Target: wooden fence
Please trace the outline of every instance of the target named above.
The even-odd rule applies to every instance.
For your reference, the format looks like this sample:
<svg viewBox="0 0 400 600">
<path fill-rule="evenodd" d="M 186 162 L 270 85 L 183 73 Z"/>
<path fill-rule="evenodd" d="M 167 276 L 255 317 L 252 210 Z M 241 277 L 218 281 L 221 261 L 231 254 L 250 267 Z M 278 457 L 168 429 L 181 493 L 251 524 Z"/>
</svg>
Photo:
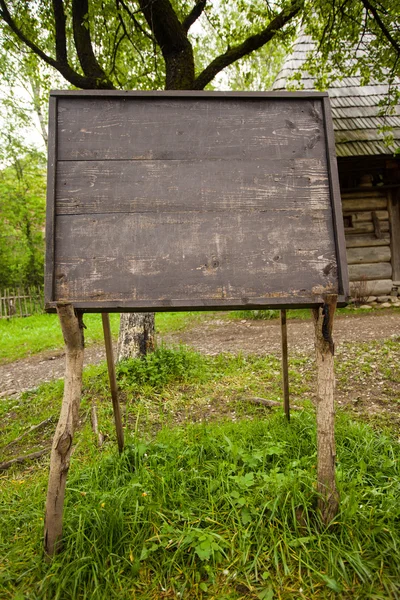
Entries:
<svg viewBox="0 0 400 600">
<path fill-rule="evenodd" d="M 26 288 L 11 288 L 0 290 L 0 319 L 3 318 L 24 317 L 44 312 L 44 291 L 42 286 L 30 286 Z"/>
</svg>

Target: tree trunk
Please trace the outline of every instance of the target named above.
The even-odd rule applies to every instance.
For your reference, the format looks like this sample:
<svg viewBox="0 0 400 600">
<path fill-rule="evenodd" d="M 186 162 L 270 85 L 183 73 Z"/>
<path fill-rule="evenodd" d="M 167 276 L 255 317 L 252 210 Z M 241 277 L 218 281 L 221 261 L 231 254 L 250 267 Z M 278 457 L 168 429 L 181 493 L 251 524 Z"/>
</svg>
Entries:
<svg viewBox="0 0 400 600">
<path fill-rule="evenodd" d="M 121 315 L 117 354 L 117 362 L 127 358 L 134 358 L 146 355 L 148 353 L 153 351 L 155 347 L 155 332 L 154 313 L 122 313 Z"/>
<path fill-rule="evenodd" d="M 334 430 L 334 390 L 335 386 L 334 371 L 334 346 L 332 338 L 332 332 L 333 318 L 336 307 L 337 295 L 329 295 L 326 299 L 323 312 L 320 308 L 312 310 L 315 329 L 315 343 L 317 370 L 317 394 L 316 407 L 317 429 L 317 489 L 319 494 L 318 505 L 323 522 L 327 525 L 338 513 L 339 497 L 335 480 L 335 462 L 336 456 Z"/>
<path fill-rule="evenodd" d="M 79 410 L 81 395 L 84 348 L 83 325 L 80 318 L 75 315 L 74 309 L 71 304 L 59 304 L 57 308 L 66 348 L 66 363 L 63 398 L 60 416 L 53 441 L 50 460 L 50 470 L 46 506 L 44 537 L 45 552 L 51 557 L 60 550 L 60 541 L 62 533 L 63 510 L 66 481 L 70 463 L 70 457 L 72 449 L 73 435 L 78 423 Z"/>
</svg>

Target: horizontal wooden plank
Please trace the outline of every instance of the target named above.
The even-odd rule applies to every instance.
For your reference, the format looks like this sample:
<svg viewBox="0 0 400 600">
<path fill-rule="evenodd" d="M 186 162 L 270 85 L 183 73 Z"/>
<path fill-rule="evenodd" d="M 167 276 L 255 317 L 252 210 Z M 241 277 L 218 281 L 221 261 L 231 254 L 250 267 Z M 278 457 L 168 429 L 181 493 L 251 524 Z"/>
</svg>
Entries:
<svg viewBox="0 0 400 600">
<path fill-rule="evenodd" d="M 356 234 L 346 233 L 346 248 L 366 247 L 385 246 L 390 244 L 390 233 L 383 233 L 381 238 L 377 238 L 374 234 Z"/>
<path fill-rule="evenodd" d="M 58 102 L 58 160 L 149 160 L 222 159 L 227 160 L 306 157 L 325 158 L 325 139 L 322 108 L 322 99 L 307 99 L 300 101 L 293 99 L 250 98 L 245 99 L 233 98 L 164 98 L 117 97 L 111 98 L 67 98 L 59 97 Z"/>
<path fill-rule="evenodd" d="M 58 163 L 56 202 L 56 214 L 77 214 L 123 212 L 158 212 L 247 210 L 270 211 L 300 210 L 306 212 L 330 208 L 330 193 L 326 165 L 317 159 L 289 159 L 291 160 L 239 161 L 65 161 Z"/>
<path fill-rule="evenodd" d="M 375 246 L 377 247 L 359 248 L 351 248 L 347 249 L 347 260 L 348 264 L 378 263 L 383 262 L 390 262 L 391 258 L 391 253 L 390 246 Z"/>
<path fill-rule="evenodd" d="M 185 304 L 193 300 L 233 301 L 243 304 L 254 298 L 263 299 L 285 297 L 301 298 L 320 297 L 324 292 L 337 290 L 336 260 L 330 211 L 314 211 L 312 215 L 250 212 L 246 213 L 147 213 L 83 215 L 62 215 L 57 218 L 56 235 L 56 247 L 55 300 L 86 301 L 122 301 L 156 305 L 168 300 Z M 282 236 L 283 224 L 287 234 Z"/>
<path fill-rule="evenodd" d="M 97 301 L 74 302 L 74 307 L 78 310 L 94 313 L 105 312 L 113 313 L 132 312 L 162 312 L 195 310 L 200 311 L 259 309 L 267 308 L 274 309 L 284 309 L 311 308 L 323 305 L 325 300 L 324 295 L 313 294 L 305 296 L 287 296 L 256 298 L 244 298 L 232 300 L 227 299 L 211 300 L 198 299 L 186 300 L 164 300 L 140 302 L 131 300 L 127 301 L 109 301 L 105 302 Z M 338 307 L 347 306 L 348 298 L 342 295 L 338 295 Z M 47 312 L 56 312 L 56 302 L 48 302 L 45 307 Z"/>
<path fill-rule="evenodd" d="M 364 296 L 373 296 L 386 295 L 390 294 L 393 286 L 393 281 L 390 279 L 386 279 L 382 280 L 377 280 L 350 282 L 350 289 L 351 295 L 355 296 L 357 291 L 360 290 L 360 282 L 361 284 L 361 290 Z"/>
<path fill-rule="evenodd" d="M 348 213 L 352 213 L 358 211 L 371 210 L 386 210 L 388 205 L 386 197 L 374 197 L 372 198 L 366 197 L 355 199 L 345 199 L 347 196 L 342 194 L 342 207 L 344 212 Z"/>
<path fill-rule="evenodd" d="M 371 222 L 353 222 L 353 227 L 346 227 L 345 230 L 346 237 L 352 233 L 357 234 L 366 233 L 370 233 L 375 231 L 374 224 Z M 380 221 L 380 228 L 381 232 L 389 232 L 389 221 Z"/>
<path fill-rule="evenodd" d="M 380 262 L 382 263 L 358 264 L 353 264 L 348 266 L 349 275 L 350 281 L 360 280 L 364 278 L 368 280 L 381 279 L 390 279 L 392 275 L 392 267 L 390 263 L 386 262 Z"/>
<path fill-rule="evenodd" d="M 372 215 L 372 211 L 366 211 L 352 212 L 344 211 L 342 216 L 351 216 L 353 223 L 358 222 L 373 222 Z M 387 210 L 376 210 L 376 215 L 379 220 L 389 220 L 389 214 Z"/>
</svg>

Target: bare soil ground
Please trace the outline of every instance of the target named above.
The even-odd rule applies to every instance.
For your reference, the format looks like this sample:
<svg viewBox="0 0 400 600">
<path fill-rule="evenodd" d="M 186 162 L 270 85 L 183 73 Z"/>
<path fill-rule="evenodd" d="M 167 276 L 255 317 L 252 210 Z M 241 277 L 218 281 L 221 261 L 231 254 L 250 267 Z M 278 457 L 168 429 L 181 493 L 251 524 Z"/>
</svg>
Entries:
<svg viewBox="0 0 400 600">
<path fill-rule="evenodd" d="M 185 344 L 205 354 L 215 355 L 221 352 L 251 354 L 280 354 L 280 325 L 278 320 L 244 320 L 240 321 L 223 319 L 213 317 L 192 328 L 166 335 L 160 339 L 167 344 Z M 24 391 L 33 389 L 42 383 L 63 377 L 64 371 L 64 352 L 42 352 L 40 354 L 0 366 L 0 397 L 17 395 Z M 335 319 L 334 338 L 337 351 L 344 343 L 362 342 L 400 337 L 400 311 L 383 311 L 378 314 L 354 316 L 342 316 Z M 310 355 L 313 351 L 313 325 L 311 321 L 291 320 L 288 324 L 288 342 L 290 355 Z M 105 359 L 104 346 L 95 344 L 85 349 L 85 364 L 97 364 Z"/>
</svg>

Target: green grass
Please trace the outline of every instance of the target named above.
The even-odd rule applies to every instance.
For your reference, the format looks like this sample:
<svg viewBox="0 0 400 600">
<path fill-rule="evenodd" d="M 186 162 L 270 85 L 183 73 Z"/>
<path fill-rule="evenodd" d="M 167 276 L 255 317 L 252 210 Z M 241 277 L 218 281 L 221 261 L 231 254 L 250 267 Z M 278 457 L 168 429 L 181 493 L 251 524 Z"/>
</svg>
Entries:
<svg viewBox="0 0 400 600">
<path fill-rule="evenodd" d="M 57 314 L 41 314 L 24 318 L 0 319 L 0 364 L 11 362 L 43 351 L 57 351 L 63 349 L 64 344 Z M 160 313 L 156 315 L 156 331 L 162 334 L 183 329 L 191 324 L 195 324 L 205 317 L 205 313 L 191 312 L 183 312 L 179 313 Z M 100 314 L 84 314 L 84 322 L 87 328 L 85 332 L 85 343 L 90 344 L 104 340 Z M 111 314 L 110 318 L 112 335 L 117 338 L 119 329 L 119 314 Z"/>
<path fill-rule="evenodd" d="M 387 599 L 398 597 L 400 576 L 400 511 L 399 446 L 388 437 L 374 433 L 368 426 L 351 422 L 345 414 L 337 421 L 338 482 L 341 498 L 341 511 L 331 528 L 322 527 L 316 511 L 315 473 L 316 451 L 314 417 L 309 411 L 294 416 L 289 427 L 282 414 L 256 421 L 190 426 L 161 431 L 152 442 L 131 435 L 121 458 L 108 448 L 98 457 L 97 451 L 78 445 L 68 480 L 64 527 L 64 551 L 49 566 L 44 563 L 41 554 L 42 518 L 46 484 L 46 471 L 42 469 L 23 477 L 16 473 L 3 482 L 0 580 L 3 598 L 89 599 L 168 598 L 327 598 L 342 597 Z"/>
<path fill-rule="evenodd" d="M 202 356 L 184 348 L 160 348 L 146 359 L 123 362 L 117 369 L 126 426 L 126 450 L 120 458 L 117 453 L 105 364 L 85 370 L 80 425 L 67 484 L 63 553 L 47 565 L 42 556 L 43 511 L 46 491 L 48 459 L 9 470 L 0 477 L 0 595 L 1 599 L 70 600 L 197 598 L 221 600 L 314 598 L 395 599 L 400 597 L 400 445 L 394 430 L 383 431 L 352 419 L 344 410 L 337 417 L 337 478 L 341 499 L 340 512 L 330 529 L 321 525 L 316 509 L 316 437 L 314 412 L 309 400 L 313 377 L 308 359 L 300 357 L 289 362 L 293 398 L 306 409 L 292 414 L 290 426 L 280 410 L 273 413 L 244 401 L 254 395 L 276 399 L 280 397 L 279 360 L 274 357 Z M 61 381 L 0 403 L 0 432 L 5 445 L 24 432 L 28 433 L 5 458 L 39 448 L 51 438 L 54 423 L 30 434 L 30 426 L 58 413 L 63 389 Z M 340 386 L 352 370 L 367 378 L 361 382 L 368 388 L 369 377 L 397 378 L 395 341 L 375 343 L 370 360 L 368 345 L 355 352 L 355 344 L 347 349 L 343 367 L 337 372 Z M 92 402 L 96 402 L 100 427 L 107 439 L 100 451 L 96 446 L 89 419 Z"/>
</svg>

